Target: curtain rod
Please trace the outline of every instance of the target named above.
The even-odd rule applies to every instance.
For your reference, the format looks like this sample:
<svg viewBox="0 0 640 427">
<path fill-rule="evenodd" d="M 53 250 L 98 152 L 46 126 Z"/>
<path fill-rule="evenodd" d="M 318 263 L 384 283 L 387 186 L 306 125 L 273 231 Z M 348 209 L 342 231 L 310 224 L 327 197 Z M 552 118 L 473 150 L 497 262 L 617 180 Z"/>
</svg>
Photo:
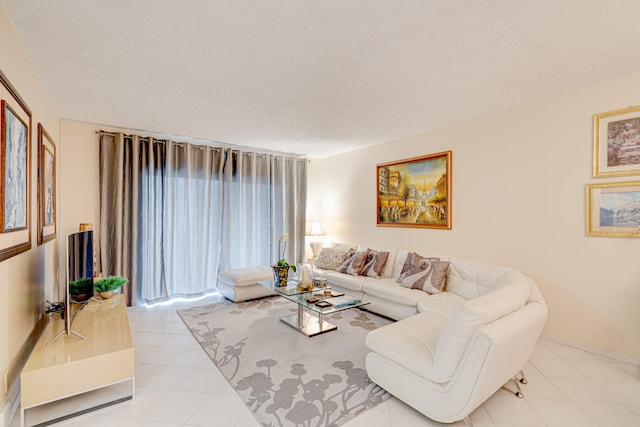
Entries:
<svg viewBox="0 0 640 427">
<path fill-rule="evenodd" d="M 226 145 L 214 146 L 207 144 L 197 144 L 172 141 L 174 145 L 183 147 L 187 144 L 191 144 L 191 147 L 197 148 L 202 150 L 206 147 L 235 150 L 247 152 L 242 150 L 243 147 L 237 147 Z M 311 163 L 311 159 L 305 159 L 304 156 L 288 155 L 284 153 L 276 153 L 278 152 L 268 153 L 252 151 L 250 152 L 261 156 L 265 156 L 271 154 L 277 156 L 281 156 L 288 159 L 297 160 L 305 160 L 309 163 Z M 157 139 L 151 136 L 142 136 L 138 135 L 140 138 L 151 139 L 158 143 L 166 143 L 170 139 Z M 119 132 L 111 132 L 103 130 L 96 130 L 94 134 L 101 134 L 114 136 Z M 132 137 L 135 135 L 122 133 L 126 137 Z"/>
</svg>

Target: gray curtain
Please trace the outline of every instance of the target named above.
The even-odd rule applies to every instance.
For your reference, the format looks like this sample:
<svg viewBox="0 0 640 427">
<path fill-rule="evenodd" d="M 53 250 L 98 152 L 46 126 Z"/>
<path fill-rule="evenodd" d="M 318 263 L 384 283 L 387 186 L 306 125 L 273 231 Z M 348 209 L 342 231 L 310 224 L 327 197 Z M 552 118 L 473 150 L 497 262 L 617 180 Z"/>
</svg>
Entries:
<svg viewBox="0 0 640 427">
<path fill-rule="evenodd" d="M 103 274 L 127 277 L 130 283 L 123 288 L 129 305 L 136 305 L 181 296 L 193 296 L 216 290 L 218 271 L 252 265 L 267 265 L 277 259 L 277 238 L 284 234 L 289 234 L 286 258 L 291 262 L 302 262 L 305 252 L 304 237 L 307 161 L 299 158 L 248 152 L 231 148 L 194 145 L 131 135 L 100 133 L 100 186 L 101 192 L 100 243 Z"/>
</svg>

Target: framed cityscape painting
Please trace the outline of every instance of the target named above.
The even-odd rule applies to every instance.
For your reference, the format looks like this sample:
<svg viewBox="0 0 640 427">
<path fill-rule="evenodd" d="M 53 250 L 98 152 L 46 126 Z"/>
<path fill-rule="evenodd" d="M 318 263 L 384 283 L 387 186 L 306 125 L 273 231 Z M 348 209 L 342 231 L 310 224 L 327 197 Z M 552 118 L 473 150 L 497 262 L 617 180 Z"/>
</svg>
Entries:
<svg viewBox="0 0 640 427">
<path fill-rule="evenodd" d="M 586 189 L 587 211 L 587 235 L 592 236 L 625 237 L 640 237 L 640 181 L 630 181 L 628 182 L 620 182 L 600 184 L 587 184 Z"/>
<path fill-rule="evenodd" d="M 377 226 L 434 228 L 439 229 L 451 229 L 451 170 L 452 152 L 448 151 L 429 155 L 386 163 L 377 165 Z"/>
<path fill-rule="evenodd" d="M 38 219 L 38 245 L 53 239 L 56 237 L 56 147 L 51 137 L 40 122 L 38 125 Z"/>
<path fill-rule="evenodd" d="M 0 73 L 0 149 L 0 261 L 30 249 L 31 245 L 30 222 L 30 166 L 31 144 L 31 112 L 1 72 Z"/>
<path fill-rule="evenodd" d="M 594 178 L 636 175 L 640 175 L 640 106 L 635 106 L 594 115 L 594 155 L 593 174 Z"/>
</svg>

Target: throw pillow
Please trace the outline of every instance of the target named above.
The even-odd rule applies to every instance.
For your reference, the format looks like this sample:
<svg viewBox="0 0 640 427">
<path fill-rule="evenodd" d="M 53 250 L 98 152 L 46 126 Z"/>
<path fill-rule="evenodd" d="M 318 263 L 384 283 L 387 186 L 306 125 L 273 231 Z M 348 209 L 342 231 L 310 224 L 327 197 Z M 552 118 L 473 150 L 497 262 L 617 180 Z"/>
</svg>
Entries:
<svg viewBox="0 0 640 427">
<path fill-rule="evenodd" d="M 402 286 L 414 289 L 418 289 L 431 294 L 442 292 L 445 290 L 445 286 L 447 274 L 450 262 L 446 261 L 441 261 L 437 258 L 426 258 L 414 253 L 410 253 L 407 257 L 403 271 L 397 281 Z"/>
<path fill-rule="evenodd" d="M 333 248 L 322 248 L 319 254 L 314 263 L 315 266 L 321 269 L 330 270 L 336 270 L 344 262 L 347 257 L 348 253 L 347 251 L 343 251 L 339 249 Z"/>
<path fill-rule="evenodd" d="M 349 249 L 345 258 L 345 259 L 337 269 L 336 267 L 336 271 L 342 273 L 346 273 L 347 269 L 350 264 L 352 259 L 355 255 L 356 253 L 355 249 Z"/>
<path fill-rule="evenodd" d="M 362 269 L 361 275 L 376 278 L 380 278 L 383 269 L 387 261 L 389 256 L 389 252 L 377 251 L 369 249 L 366 261 Z"/>
<path fill-rule="evenodd" d="M 427 261 L 427 267 L 423 270 L 407 275 L 401 280 L 399 280 L 400 285 L 409 288 L 421 290 L 431 294 L 442 292 L 444 289 L 444 285 L 446 277 L 446 271 L 448 270 L 449 262 L 445 261 Z"/>
<path fill-rule="evenodd" d="M 409 252 L 406 258 L 398 279 L 397 278 L 397 282 L 400 283 L 409 275 L 415 274 L 426 269 L 428 266 L 430 260 L 440 260 L 436 257 L 424 257 L 414 252 Z"/>
<path fill-rule="evenodd" d="M 357 252 L 350 258 L 348 264 L 346 260 L 340 267 L 341 269 L 345 265 L 344 271 L 338 270 L 337 271 L 345 273 L 351 275 L 355 276 L 360 275 L 361 272 L 367 259 L 368 251 L 360 251 L 362 252 Z"/>
<path fill-rule="evenodd" d="M 450 262 L 438 260 L 439 261 L 431 261 L 428 270 L 424 283 L 422 285 L 421 290 L 431 294 L 443 292 L 446 290 L 446 280 Z"/>
</svg>

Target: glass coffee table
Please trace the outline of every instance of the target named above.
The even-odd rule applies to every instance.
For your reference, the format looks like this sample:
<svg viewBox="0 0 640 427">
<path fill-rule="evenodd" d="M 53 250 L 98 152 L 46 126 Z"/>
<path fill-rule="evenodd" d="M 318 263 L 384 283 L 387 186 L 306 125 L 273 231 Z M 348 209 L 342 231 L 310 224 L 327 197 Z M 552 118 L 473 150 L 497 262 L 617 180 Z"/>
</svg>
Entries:
<svg viewBox="0 0 640 427">
<path fill-rule="evenodd" d="M 344 295 L 335 297 L 322 295 L 326 288 L 315 288 L 310 291 L 306 290 L 302 291 L 297 288 L 297 282 L 291 282 L 285 287 L 275 287 L 273 280 L 256 282 L 260 285 L 272 290 L 284 298 L 297 304 L 298 308 L 297 313 L 279 318 L 281 321 L 308 337 L 312 337 L 317 335 L 336 330 L 337 326 L 330 323 L 324 320 L 324 316 L 330 314 L 349 309 L 370 304 L 359 299 Z M 321 301 L 328 305 L 323 307 L 316 304 Z M 309 300 L 316 297 L 318 301 Z"/>
</svg>

